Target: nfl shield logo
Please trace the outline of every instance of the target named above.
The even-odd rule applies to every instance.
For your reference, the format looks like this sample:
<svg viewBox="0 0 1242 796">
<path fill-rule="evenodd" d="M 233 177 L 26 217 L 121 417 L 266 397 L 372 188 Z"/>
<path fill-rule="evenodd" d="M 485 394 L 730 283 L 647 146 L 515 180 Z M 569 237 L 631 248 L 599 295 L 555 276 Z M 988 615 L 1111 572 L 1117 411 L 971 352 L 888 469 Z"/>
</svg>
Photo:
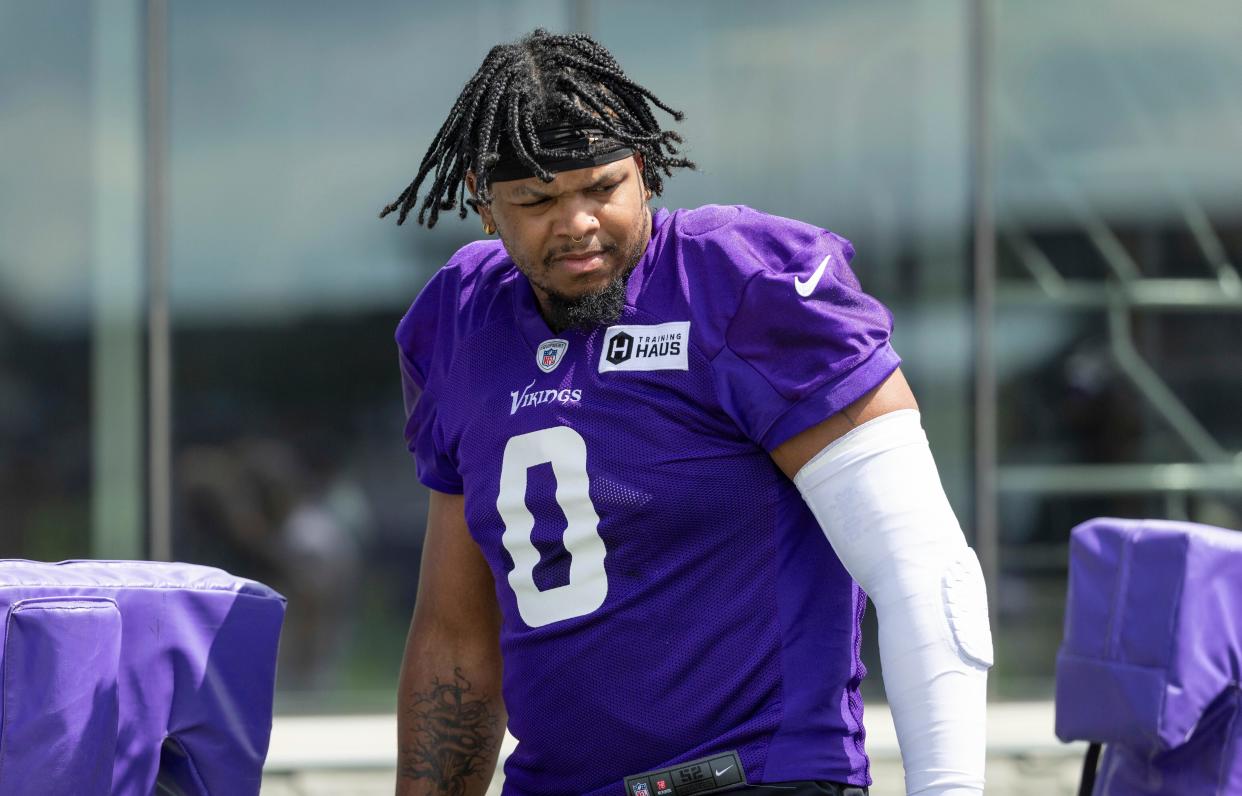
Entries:
<svg viewBox="0 0 1242 796">
<path fill-rule="evenodd" d="M 539 345 L 537 351 L 537 364 L 541 370 L 546 373 L 552 372 L 559 364 L 568 346 L 568 341 L 561 339 L 549 339 Z"/>
<path fill-rule="evenodd" d="M 650 796 L 649 788 L 646 782 L 639 781 L 632 784 L 632 788 L 633 796 Z"/>
</svg>

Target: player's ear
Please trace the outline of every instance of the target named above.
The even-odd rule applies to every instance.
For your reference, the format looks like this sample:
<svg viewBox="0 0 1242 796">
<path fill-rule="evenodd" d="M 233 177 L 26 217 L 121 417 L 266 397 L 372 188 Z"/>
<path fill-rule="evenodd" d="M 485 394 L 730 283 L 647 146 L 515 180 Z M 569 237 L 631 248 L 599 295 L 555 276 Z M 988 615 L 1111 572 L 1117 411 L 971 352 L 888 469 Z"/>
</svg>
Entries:
<svg viewBox="0 0 1242 796">
<path fill-rule="evenodd" d="M 471 204 L 479 213 L 483 222 L 484 232 L 489 235 L 497 228 L 491 210 L 490 206 L 481 202 L 476 201 Z M 473 198 L 477 199 L 477 183 L 475 174 L 472 170 L 468 170 L 465 177 L 465 183 L 467 189 Z"/>
<path fill-rule="evenodd" d="M 649 201 L 652 197 L 652 192 L 647 186 L 644 178 L 645 170 L 645 163 L 642 154 L 637 152 L 633 155 L 638 171 L 638 175 L 643 191 L 645 201 Z"/>
</svg>

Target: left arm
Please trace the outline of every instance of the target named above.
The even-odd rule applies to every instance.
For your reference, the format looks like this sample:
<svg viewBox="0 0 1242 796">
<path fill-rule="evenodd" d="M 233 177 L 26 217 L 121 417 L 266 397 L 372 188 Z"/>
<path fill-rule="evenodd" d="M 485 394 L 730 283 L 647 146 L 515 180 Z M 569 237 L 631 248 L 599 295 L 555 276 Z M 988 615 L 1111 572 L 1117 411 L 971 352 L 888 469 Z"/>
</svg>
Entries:
<svg viewBox="0 0 1242 796">
<path fill-rule="evenodd" d="M 921 426 L 914 398 L 900 370 L 846 409 L 773 449 L 773 461 L 795 482 L 843 564 L 876 605 L 883 676 L 905 766 L 907 794 L 926 796 L 975 796 L 984 790 L 986 673 L 993 660 L 983 575 L 945 496 Z"/>
</svg>

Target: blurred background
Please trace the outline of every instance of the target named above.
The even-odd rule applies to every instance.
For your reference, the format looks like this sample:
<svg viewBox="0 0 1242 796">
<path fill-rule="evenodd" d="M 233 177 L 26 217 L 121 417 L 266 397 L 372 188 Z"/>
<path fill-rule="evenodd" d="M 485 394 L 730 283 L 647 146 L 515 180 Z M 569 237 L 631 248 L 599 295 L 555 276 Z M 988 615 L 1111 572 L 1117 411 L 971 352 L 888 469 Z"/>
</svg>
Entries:
<svg viewBox="0 0 1242 796">
<path fill-rule="evenodd" d="M 895 312 L 895 343 L 920 402 L 947 492 L 988 573 L 998 659 L 990 684 L 996 703 L 1049 699 L 1064 602 L 1068 531 L 1091 516 L 1163 517 L 1242 527 L 1242 102 L 1242 18 L 1236 0 L 1041 2 L 1006 0 L 597 2 L 592 0 L 365 1 L 0 0 L 0 558 L 170 558 L 214 565 L 266 582 L 290 598 L 278 680 L 278 714 L 389 714 L 416 583 L 427 498 L 406 452 L 393 328 L 422 285 L 456 248 L 480 235 L 477 221 L 447 217 L 432 231 L 375 217 L 404 188 L 457 93 L 491 46 L 537 27 L 594 34 L 638 81 L 687 114 L 681 128 L 701 172 L 676 174 L 658 204 L 740 203 L 826 226 L 854 241 L 859 280 Z"/>
</svg>

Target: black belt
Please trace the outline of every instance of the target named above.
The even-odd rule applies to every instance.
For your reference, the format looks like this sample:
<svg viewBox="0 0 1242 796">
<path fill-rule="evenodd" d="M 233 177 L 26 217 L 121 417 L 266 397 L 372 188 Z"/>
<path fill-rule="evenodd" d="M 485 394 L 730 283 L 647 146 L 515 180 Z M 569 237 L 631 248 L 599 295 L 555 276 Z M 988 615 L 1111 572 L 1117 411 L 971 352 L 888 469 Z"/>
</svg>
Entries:
<svg viewBox="0 0 1242 796">
<path fill-rule="evenodd" d="M 674 767 L 628 776 L 624 779 L 626 796 L 696 796 L 730 792 L 758 794 L 769 794 L 773 796 L 868 796 L 868 789 L 862 786 L 822 781 L 806 781 L 760 784 L 748 784 L 740 759 L 734 750 L 679 764 Z"/>
</svg>

